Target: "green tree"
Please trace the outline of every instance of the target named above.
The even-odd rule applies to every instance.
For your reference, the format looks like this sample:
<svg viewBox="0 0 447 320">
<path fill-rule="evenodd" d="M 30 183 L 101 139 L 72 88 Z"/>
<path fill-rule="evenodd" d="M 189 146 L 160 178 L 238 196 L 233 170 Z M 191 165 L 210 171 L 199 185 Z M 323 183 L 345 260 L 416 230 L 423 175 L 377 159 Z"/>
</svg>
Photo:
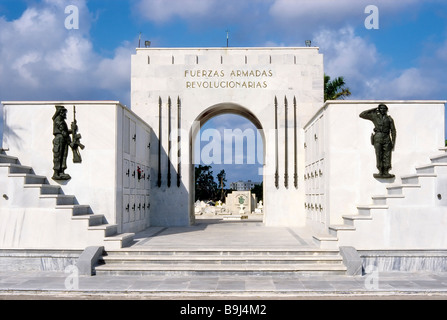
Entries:
<svg viewBox="0 0 447 320">
<path fill-rule="evenodd" d="M 338 77 L 332 80 L 331 80 L 330 76 L 329 76 L 325 74 L 324 77 L 324 99 L 325 101 L 329 100 L 333 100 L 342 99 L 351 95 L 350 89 L 349 88 L 344 85 L 346 85 L 345 81 L 343 77 Z"/>
<path fill-rule="evenodd" d="M 263 201 L 263 182 L 260 183 L 262 184 L 256 185 L 254 186 L 251 191 L 252 193 L 256 194 L 256 196 L 258 201 Z"/>
<path fill-rule="evenodd" d="M 217 185 L 214 180 L 212 168 L 211 166 L 205 166 L 199 165 L 195 167 L 195 201 L 200 200 L 214 200 L 216 196 L 217 189 Z"/>
</svg>

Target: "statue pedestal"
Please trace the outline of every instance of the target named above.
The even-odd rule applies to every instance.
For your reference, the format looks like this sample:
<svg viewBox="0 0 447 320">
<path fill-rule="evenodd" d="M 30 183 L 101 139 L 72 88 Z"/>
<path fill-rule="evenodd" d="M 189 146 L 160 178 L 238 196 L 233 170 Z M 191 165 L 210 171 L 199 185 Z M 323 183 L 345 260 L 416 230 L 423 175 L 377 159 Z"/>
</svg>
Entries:
<svg viewBox="0 0 447 320">
<path fill-rule="evenodd" d="M 391 179 L 395 178 L 395 175 L 391 174 L 387 173 L 389 174 L 373 174 L 373 177 L 377 179 Z"/>
</svg>

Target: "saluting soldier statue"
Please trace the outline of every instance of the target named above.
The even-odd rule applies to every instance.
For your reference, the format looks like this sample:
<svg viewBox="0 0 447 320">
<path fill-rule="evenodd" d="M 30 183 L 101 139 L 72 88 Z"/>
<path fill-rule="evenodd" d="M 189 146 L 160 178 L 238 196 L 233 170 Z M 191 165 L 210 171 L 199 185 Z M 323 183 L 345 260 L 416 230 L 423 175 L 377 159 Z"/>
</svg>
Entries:
<svg viewBox="0 0 447 320">
<path fill-rule="evenodd" d="M 394 121 L 387 113 L 389 108 L 384 104 L 380 104 L 377 108 L 370 109 L 365 111 L 360 114 L 361 118 L 372 121 L 374 125 L 374 132 L 371 137 L 371 144 L 374 146 L 376 155 L 376 165 L 379 173 L 374 175 L 375 178 L 385 178 L 390 179 L 396 177 L 388 172 L 392 169 L 392 152 L 394 149 L 396 141 L 396 131 Z"/>
</svg>

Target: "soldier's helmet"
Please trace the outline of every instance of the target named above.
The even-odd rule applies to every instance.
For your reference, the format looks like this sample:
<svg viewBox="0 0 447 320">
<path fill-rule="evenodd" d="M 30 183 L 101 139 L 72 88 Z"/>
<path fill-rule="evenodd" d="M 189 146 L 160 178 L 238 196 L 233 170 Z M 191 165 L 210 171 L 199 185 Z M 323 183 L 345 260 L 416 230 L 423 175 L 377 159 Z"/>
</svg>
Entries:
<svg viewBox="0 0 447 320">
<path fill-rule="evenodd" d="M 63 106 L 56 106 L 56 112 L 53 117 L 53 120 L 60 115 L 67 112 L 67 109 Z"/>
</svg>

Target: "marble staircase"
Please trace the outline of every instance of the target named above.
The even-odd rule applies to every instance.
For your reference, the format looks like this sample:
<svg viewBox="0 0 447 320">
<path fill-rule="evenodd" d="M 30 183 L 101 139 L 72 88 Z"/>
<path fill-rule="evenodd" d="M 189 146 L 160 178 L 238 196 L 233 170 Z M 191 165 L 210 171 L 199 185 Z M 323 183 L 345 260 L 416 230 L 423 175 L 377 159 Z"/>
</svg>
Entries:
<svg viewBox="0 0 447 320">
<path fill-rule="evenodd" d="M 410 208 L 420 207 L 423 208 L 434 208 L 440 206 L 439 201 L 442 197 L 438 190 L 441 183 L 438 179 L 442 177 L 443 181 L 447 181 L 447 148 L 441 148 L 442 153 L 430 158 L 431 163 L 416 167 L 416 173 L 399 177 L 401 183 L 391 184 L 386 187 L 387 193 L 382 195 L 373 195 L 371 204 L 357 206 L 357 214 L 353 215 L 342 215 L 343 223 L 339 224 L 329 225 L 327 234 L 313 236 L 314 242 L 321 249 L 336 248 L 342 245 L 354 245 L 347 242 L 362 241 L 367 233 L 371 234 L 378 233 L 387 226 L 385 225 L 390 217 L 390 212 L 404 212 Z"/>
<path fill-rule="evenodd" d="M 93 243 L 89 245 L 103 245 L 107 248 L 114 249 L 125 247 L 133 241 L 134 234 L 130 233 L 124 234 L 118 234 L 116 224 L 108 224 L 103 214 L 94 214 L 90 206 L 78 204 L 75 195 L 64 195 L 62 188 L 58 185 L 51 185 L 45 176 L 40 176 L 34 173 L 32 167 L 27 166 L 20 164 L 19 159 L 15 157 L 1 153 L 0 156 L 0 175 L 2 176 L 4 205 L 12 210 L 23 209 L 29 211 L 35 210 L 36 214 L 40 212 L 53 212 L 52 219 L 56 220 L 61 218 L 64 214 L 71 217 L 70 228 L 78 230 L 77 235 L 82 238 L 103 238 L 103 244 Z M 94 233 L 99 234 L 92 237 L 87 236 L 88 233 Z M 37 234 L 43 231 L 36 229 L 36 240 L 39 236 Z M 78 239 L 72 238 L 73 244 L 75 246 Z M 51 230 L 44 230 L 44 232 L 51 232 Z M 57 225 L 56 221 L 53 225 Z"/>
<path fill-rule="evenodd" d="M 345 274 L 347 270 L 343 263 L 343 260 L 338 250 L 306 249 L 233 249 L 159 249 L 155 248 L 137 249 L 126 248 L 121 250 L 108 250 L 96 268 L 96 275 L 161 275 L 166 276 L 173 275 L 203 275 L 215 276 L 220 275 L 243 275 L 247 276 L 266 275 L 297 275 L 318 274 L 322 275 Z"/>
</svg>

